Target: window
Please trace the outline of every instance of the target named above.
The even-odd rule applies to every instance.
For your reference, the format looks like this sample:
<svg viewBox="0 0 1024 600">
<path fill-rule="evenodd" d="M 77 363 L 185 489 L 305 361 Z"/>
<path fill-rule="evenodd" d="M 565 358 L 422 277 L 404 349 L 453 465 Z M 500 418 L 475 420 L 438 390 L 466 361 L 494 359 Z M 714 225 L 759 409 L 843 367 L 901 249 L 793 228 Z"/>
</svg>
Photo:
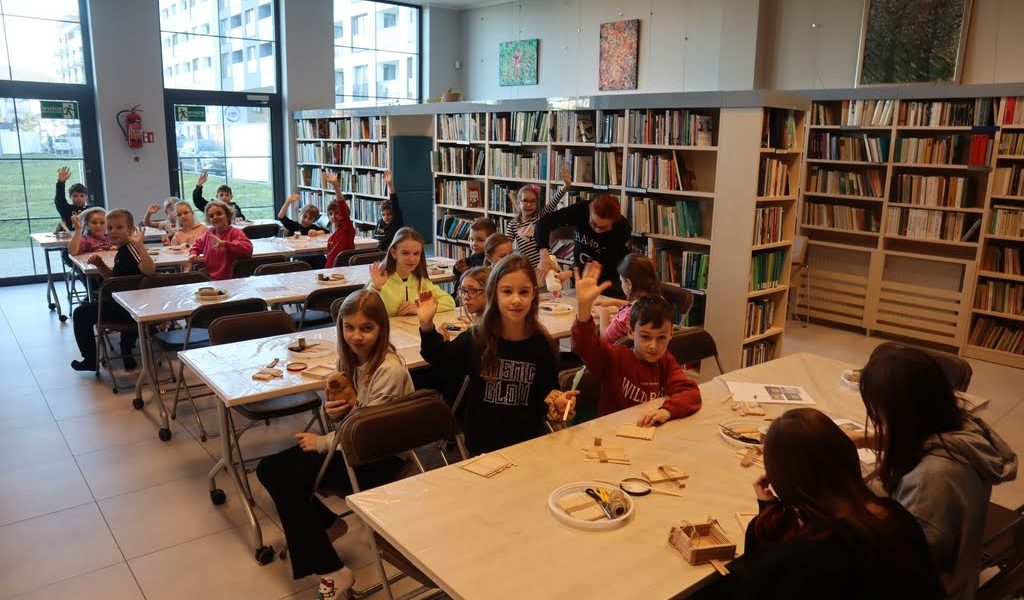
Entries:
<svg viewBox="0 0 1024 600">
<path fill-rule="evenodd" d="M 345 79 L 343 70 L 335 70 L 335 96 L 344 96 L 344 85 Z"/>
<path fill-rule="evenodd" d="M 241 27 L 242 23 L 242 18 L 240 14 L 236 15 L 232 15 L 230 18 L 230 22 L 231 28 L 236 28 Z"/>
<path fill-rule="evenodd" d="M 273 44 L 269 43 L 261 43 L 259 49 L 259 55 L 261 58 L 271 56 L 273 55 Z"/>
<path fill-rule="evenodd" d="M 232 64 L 239 63 L 243 61 L 243 50 L 238 50 L 231 53 L 232 61 L 231 59 Z"/>
<path fill-rule="evenodd" d="M 270 3 L 259 5 L 257 14 L 259 19 L 270 18 L 272 15 L 272 7 Z"/>
<path fill-rule="evenodd" d="M 335 74 L 347 72 L 352 78 L 349 89 L 336 85 L 336 107 L 343 108 L 389 104 L 415 103 L 420 101 L 420 60 L 421 48 L 419 7 L 363 0 L 334 0 Z"/>
</svg>

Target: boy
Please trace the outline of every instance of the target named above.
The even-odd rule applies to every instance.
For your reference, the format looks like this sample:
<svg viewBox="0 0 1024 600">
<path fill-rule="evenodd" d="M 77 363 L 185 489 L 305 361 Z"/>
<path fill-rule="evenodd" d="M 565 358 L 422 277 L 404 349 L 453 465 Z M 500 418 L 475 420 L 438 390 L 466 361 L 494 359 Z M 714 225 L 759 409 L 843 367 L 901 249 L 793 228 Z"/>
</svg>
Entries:
<svg viewBox="0 0 1024 600">
<path fill-rule="evenodd" d="M 327 207 L 327 212 L 334 231 L 328 239 L 327 245 L 325 267 L 330 268 L 335 266 L 334 261 L 342 251 L 354 249 L 355 227 L 350 215 L 350 210 L 342 190 L 339 175 L 335 173 L 325 172 L 323 176 L 324 187 L 331 185 L 335 191 L 335 199 L 330 202 Z"/>
<path fill-rule="evenodd" d="M 307 235 L 311 237 L 316 237 L 329 232 L 315 222 L 320 216 L 319 209 L 313 204 L 309 204 L 303 207 L 300 213 L 300 221 L 295 221 L 287 216 L 288 211 L 291 206 L 298 203 L 300 199 L 299 194 L 293 193 L 287 197 L 278 214 L 278 220 L 290 234 L 298 233 L 302 235 Z"/>
<path fill-rule="evenodd" d="M 229 205 L 234 211 L 234 215 L 236 219 L 246 220 L 246 219 L 239 205 L 232 201 L 233 197 L 232 189 L 227 185 L 220 185 L 216 191 L 217 199 Z M 204 171 L 199 177 L 192 194 L 192 199 L 194 204 L 199 210 L 205 214 L 205 208 L 208 201 L 202 196 L 202 189 L 208 178 L 208 174 Z"/>
<path fill-rule="evenodd" d="M 397 193 L 393 183 L 392 173 L 388 170 L 384 172 L 383 178 L 387 185 L 390 199 L 381 203 L 381 216 L 371 237 L 380 240 L 380 250 L 388 251 L 396 231 L 404 226 L 404 220 Z"/>
<path fill-rule="evenodd" d="M 609 344 L 599 340 L 591 314 L 593 302 L 603 291 L 611 286 L 611 282 L 598 283 L 601 273 L 601 264 L 593 262 L 586 265 L 582 277 L 576 272 L 577 317 L 572 326 L 572 350 L 581 357 L 588 369 L 600 379 L 601 393 L 597 412 L 601 416 L 658 398 L 664 398 L 659 407 L 647 411 L 637 420 L 637 425 L 644 427 L 658 425 L 670 419 L 685 417 L 698 411 L 701 406 L 700 392 L 695 382 L 687 377 L 672 355 L 666 352 L 672 333 L 674 309 L 662 296 L 652 295 L 637 299 L 631 310 L 630 322 L 633 347 Z"/>
<path fill-rule="evenodd" d="M 71 199 L 71 203 L 68 203 L 65 193 L 65 185 L 71 174 L 71 169 L 65 166 L 58 170 L 54 199 L 55 207 L 63 223 L 69 230 L 73 228 L 71 216 L 93 207 L 87 203 L 88 195 L 87 188 L 81 183 L 72 184 L 67 191 Z"/>
<path fill-rule="evenodd" d="M 99 254 L 93 254 L 88 262 L 97 268 L 102 279 L 112 277 L 155 273 L 156 267 L 144 244 L 144 227 L 135 228 L 132 214 L 124 209 L 113 209 L 107 213 L 106 217 L 109 240 L 117 247 L 113 268 L 108 267 Z M 98 319 L 99 304 L 94 301 L 77 306 L 73 314 L 74 335 L 83 359 L 71 361 L 71 367 L 77 371 L 96 371 L 96 341 L 93 329 Z M 136 339 L 136 333 L 125 333 L 121 335 L 120 345 L 126 370 L 134 370 L 136 366 L 134 358 L 130 355 Z M 112 320 L 132 322 L 132 318 L 120 305 L 111 302 L 104 306 L 104 311 L 112 315 Z"/>
<path fill-rule="evenodd" d="M 453 296 L 458 297 L 459 290 L 462 274 L 471 268 L 484 266 L 485 260 L 485 246 L 487 238 L 497 232 L 496 224 L 489 218 L 481 217 L 476 219 L 471 223 L 469 240 L 471 253 L 469 257 L 458 259 L 453 268 L 453 274 L 455 279 Z"/>
<path fill-rule="evenodd" d="M 160 204 L 151 204 L 148 208 L 144 217 L 143 226 L 163 230 L 165 243 L 169 243 L 169 238 L 175 234 L 177 229 L 177 219 L 175 205 L 181 200 L 174 196 L 170 196 L 163 202 L 163 210 L 166 218 L 162 220 L 156 221 L 152 220 L 153 215 L 160 211 Z"/>
</svg>

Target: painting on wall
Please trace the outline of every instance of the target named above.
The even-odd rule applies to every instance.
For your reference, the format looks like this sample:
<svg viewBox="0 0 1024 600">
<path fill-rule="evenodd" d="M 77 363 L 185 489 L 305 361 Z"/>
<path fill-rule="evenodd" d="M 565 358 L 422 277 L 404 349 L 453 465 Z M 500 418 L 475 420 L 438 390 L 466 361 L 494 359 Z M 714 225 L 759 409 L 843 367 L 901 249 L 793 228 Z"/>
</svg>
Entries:
<svg viewBox="0 0 1024 600">
<path fill-rule="evenodd" d="M 531 39 L 506 42 L 500 42 L 499 47 L 499 86 L 538 85 L 538 75 L 539 39 Z"/>
<path fill-rule="evenodd" d="M 867 0 L 862 23 L 862 36 L 857 80 L 859 86 L 959 81 L 970 16 L 971 0 Z"/>
<path fill-rule="evenodd" d="M 600 24 L 599 90 L 624 90 L 637 89 L 639 37 L 640 19 L 634 19 Z"/>
</svg>

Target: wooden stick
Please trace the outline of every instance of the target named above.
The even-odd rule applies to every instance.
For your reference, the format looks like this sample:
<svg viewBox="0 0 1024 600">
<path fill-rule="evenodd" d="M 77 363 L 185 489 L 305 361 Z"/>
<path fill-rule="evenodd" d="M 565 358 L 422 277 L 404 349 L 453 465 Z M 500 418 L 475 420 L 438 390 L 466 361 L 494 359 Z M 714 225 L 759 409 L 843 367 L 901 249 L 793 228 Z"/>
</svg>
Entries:
<svg viewBox="0 0 1024 600">
<path fill-rule="evenodd" d="M 509 466 L 518 466 L 500 451 L 496 451 L 495 454 L 497 454 L 506 460 L 509 464 Z"/>
<path fill-rule="evenodd" d="M 726 576 L 730 573 L 728 569 L 725 564 L 720 561 L 716 559 L 712 559 L 710 562 L 711 566 L 715 568 L 721 575 Z"/>
<path fill-rule="evenodd" d="M 617 464 L 626 465 L 631 465 L 631 460 L 627 459 L 605 458 L 607 459 L 602 461 L 602 460 L 598 458 L 585 458 L 585 462 L 596 462 Z"/>
<path fill-rule="evenodd" d="M 673 491 L 661 489 L 656 487 L 652 485 L 651 488 L 653 492 L 668 495 L 682 498 L 686 497 L 681 493 Z"/>
<path fill-rule="evenodd" d="M 568 420 L 569 415 L 571 408 L 573 404 L 573 400 L 571 398 L 567 401 L 562 417 L 562 421 L 564 422 Z"/>
</svg>

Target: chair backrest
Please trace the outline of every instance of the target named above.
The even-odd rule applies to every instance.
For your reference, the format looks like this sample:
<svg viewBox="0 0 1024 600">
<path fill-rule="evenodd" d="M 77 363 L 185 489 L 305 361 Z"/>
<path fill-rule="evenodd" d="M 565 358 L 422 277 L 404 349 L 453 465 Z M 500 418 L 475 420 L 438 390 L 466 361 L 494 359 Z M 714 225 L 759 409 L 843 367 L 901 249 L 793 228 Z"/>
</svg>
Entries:
<svg viewBox="0 0 1024 600">
<path fill-rule="evenodd" d="M 575 422 L 579 423 L 586 418 L 595 418 L 600 397 L 600 381 L 591 370 L 586 369 L 580 379 L 579 383 L 576 388 L 580 393 L 576 403 L 577 407 L 577 417 Z M 560 391 L 568 391 L 572 388 L 573 382 L 579 370 L 584 367 L 562 370 L 558 375 L 558 383 Z"/>
<path fill-rule="evenodd" d="M 703 329 L 694 329 L 676 333 L 670 340 L 668 346 L 668 352 L 672 354 L 680 365 L 698 362 L 707 358 L 714 358 L 719 371 L 724 373 L 717 351 L 717 345 L 710 333 Z"/>
<path fill-rule="evenodd" d="M 663 282 L 660 286 L 661 295 L 676 309 L 677 315 L 681 318 L 686 316 L 693 304 L 693 294 L 690 290 Z"/>
<path fill-rule="evenodd" d="M 279 310 L 230 315 L 218 318 L 211 323 L 208 329 L 209 338 L 212 345 L 230 343 L 286 334 L 295 332 L 296 328 L 294 321 L 289 314 Z"/>
<path fill-rule="evenodd" d="M 158 273 L 147 276 L 143 279 L 139 287 L 141 289 L 156 288 L 187 284 L 207 282 L 209 278 L 205 272 L 189 271 L 191 272 L 165 273 Z"/>
<path fill-rule="evenodd" d="M 287 261 L 289 257 L 282 255 L 269 255 L 261 257 L 244 259 L 237 260 L 232 266 L 231 273 L 231 278 L 238 278 L 251 276 L 259 266 Z"/>
<path fill-rule="evenodd" d="M 359 248 L 340 251 L 335 258 L 334 264 L 330 267 L 337 267 L 348 266 L 350 259 L 354 256 L 370 252 L 376 252 L 373 249 Z"/>
<path fill-rule="evenodd" d="M 940 366 L 954 390 L 966 392 L 972 379 L 973 371 L 971 365 L 959 356 L 933 349 L 906 345 L 896 342 L 884 342 L 876 347 L 870 355 L 870 360 L 893 349 L 912 348 L 919 350 L 934 359 Z"/>
<path fill-rule="evenodd" d="M 130 275 L 126 276 L 118 276 L 108 278 L 102 281 L 98 294 L 99 302 L 97 317 L 97 322 L 100 326 L 105 322 L 104 315 L 103 306 L 113 303 L 112 295 L 118 292 L 136 290 L 140 288 L 142 281 L 147 277 L 144 275 Z"/>
<path fill-rule="evenodd" d="M 802 266 L 806 264 L 809 238 L 803 235 L 795 235 L 792 243 L 791 264 L 794 265 Z"/>
<path fill-rule="evenodd" d="M 310 264 L 302 261 L 285 261 L 259 265 L 255 270 L 253 274 L 258 276 L 265 275 L 287 273 L 312 270 Z"/>
<path fill-rule="evenodd" d="M 330 310 L 332 321 L 333 323 L 337 324 L 340 311 L 341 307 L 345 300 L 347 296 L 337 298 L 331 303 Z"/>
<path fill-rule="evenodd" d="M 332 286 L 315 289 L 309 293 L 303 305 L 303 314 L 307 311 L 320 311 L 325 312 L 330 311 L 334 302 L 338 300 L 342 300 L 349 295 L 361 288 L 346 286 Z"/>
<path fill-rule="evenodd" d="M 243 228 L 242 231 L 249 239 L 254 239 L 269 238 L 277 236 L 280 231 L 280 226 L 276 223 L 269 223 L 263 224 L 250 225 Z"/>
<path fill-rule="evenodd" d="M 367 264 L 371 264 L 383 260 L 387 256 L 387 252 L 379 251 L 374 252 L 366 252 L 352 256 L 348 263 L 348 266 L 353 266 Z"/>
<path fill-rule="evenodd" d="M 212 322 L 219 318 L 232 315 L 266 311 L 268 307 L 267 303 L 261 298 L 248 298 L 200 305 L 195 308 L 189 317 L 187 328 L 208 328 Z"/>
</svg>

